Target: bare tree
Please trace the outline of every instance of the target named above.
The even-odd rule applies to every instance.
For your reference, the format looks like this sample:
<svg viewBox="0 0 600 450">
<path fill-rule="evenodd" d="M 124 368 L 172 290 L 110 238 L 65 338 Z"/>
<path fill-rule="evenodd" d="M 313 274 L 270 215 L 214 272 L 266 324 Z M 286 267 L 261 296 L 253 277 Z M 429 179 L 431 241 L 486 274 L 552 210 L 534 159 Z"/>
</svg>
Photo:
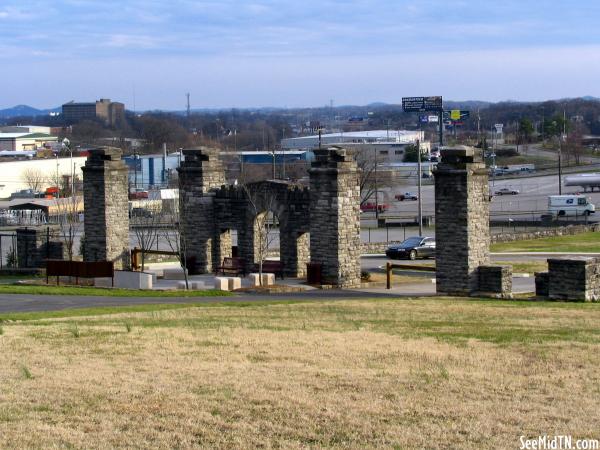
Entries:
<svg viewBox="0 0 600 450">
<path fill-rule="evenodd" d="M 45 183 L 47 178 L 39 169 L 35 168 L 28 168 L 22 173 L 22 178 L 27 187 L 32 190 L 36 192 L 40 191 L 43 187 Z"/>
<path fill-rule="evenodd" d="M 58 198 L 54 200 L 57 214 L 56 215 L 59 227 L 60 237 L 66 247 L 68 259 L 73 261 L 74 253 L 74 245 L 76 238 L 81 230 L 83 225 L 82 221 L 80 221 L 80 213 L 82 210 L 82 197 L 74 195 L 73 196 L 64 198 Z"/>
<path fill-rule="evenodd" d="M 147 252 L 157 245 L 159 236 L 158 229 L 162 220 L 162 208 L 155 202 L 150 201 L 146 207 L 142 208 L 134 208 L 131 213 L 130 226 L 134 232 L 137 244 L 141 252 L 141 270 L 145 271 L 145 260 Z"/>
<path fill-rule="evenodd" d="M 187 259 L 188 237 L 185 225 L 181 219 L 181 216 L 186 198 L 185 193 L 180 184 L 179 194 L 169 214 L 164 214 L 163 219 L 169 226 L 161 229 L 161 236 L 167 243 L 172 252 L 174 252 L 183 271 L 186 289 L 189 289 L 189 284 L 187 268 Z"/>
<path fill-rule="evenodd" d="M 269 249 L 275 238 L 275 230 L 278 226 L 278 220 L 274 213 L 274 209 L 276 198 L 276 193 L 265 183 L 249 185 L 241 185 L 247 197 L 249 206 L 254 217 L 254 233 L 257 239 L 255 247 L 255 256 L 258 260 L 259 282 L 262 287 L 263 263 L 267 257 Z"/>
<path fill-rule="evenodd" d="M 356 154 L 356 160 L 358 168 L 361 204 L 362 205 L 369 200 L 377 191 L 379 187 L 377 178 L 375 157 L 371 156 L 371 152 L 365 151 L 358 151 Z"/>
</svg>

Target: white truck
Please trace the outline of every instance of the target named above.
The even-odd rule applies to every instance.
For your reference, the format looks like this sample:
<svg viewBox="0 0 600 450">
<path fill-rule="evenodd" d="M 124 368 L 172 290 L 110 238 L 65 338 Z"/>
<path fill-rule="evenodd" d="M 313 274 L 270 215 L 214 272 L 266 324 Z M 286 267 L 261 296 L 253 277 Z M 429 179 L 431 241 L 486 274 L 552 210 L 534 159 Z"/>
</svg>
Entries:
<svg viewBox="0 0 600 450">
<path fill-rule="evenodd" d="M 595 205 L 589 202 L 589 200 L 587 196 L 580 194 L 573 194 L 569 195 L 554 195 L 548 197 L 548 213 L 554 216 L 586 216 L 595 213 Z"/>
</svg>

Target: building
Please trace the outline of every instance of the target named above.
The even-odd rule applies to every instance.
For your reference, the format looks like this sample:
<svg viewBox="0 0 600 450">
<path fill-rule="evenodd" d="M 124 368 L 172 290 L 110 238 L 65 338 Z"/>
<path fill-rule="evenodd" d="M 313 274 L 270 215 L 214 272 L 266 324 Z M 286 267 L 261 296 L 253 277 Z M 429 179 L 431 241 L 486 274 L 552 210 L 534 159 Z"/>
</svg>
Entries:
<svg viewBox="0 0 600 450">
<path fill-rule="evenodd" d="M 392 130 L 370 130 L 368 131 L 342 132 L 321 135 L 321 146 L 340 145 L 346 148 L 352 148 L 366 156 L 371 156 L 381 164 L 403 162 L 406 146 L 415 144 L 419 139 L 421 150 L 430 153 L 430 143 L 424 140 L 424 131 Z M 311 150 L 319 146 L 319 135 L 283 139 L 281 144 L 283 150 Z"/>
<path fill-rule="evenodd" d="M 129 168 L 129 183 L 132 189 L 148 189 L 160 187 L 167 187 L 170 180 L 177 177 L 176 170 L 180 163 L 180 153 L 174 153 L 169 155 L 161 154 L 127 156 L 122 158 Z"/>
<path fill-rule="evenodd" d="M 33 125 L 17 125 L 15 126 L 4 126 L 0 127 L 0 133 L 42 133 L 50 135 L 53 134 L 52 127 Z"/>
<path fill-rule="evenodd" d="M 43 133 L 38 133 L 18 132 L 16 133 L 0 133 L 0 151 L 7 151 L 11 152 L 20 151 L 35 151 L 42 148 L 49 148 L 57 144 L 58 137 Z"/>
<path fill-rule="evenodd" d="M 109 99 L 101 99 L 95 102 L 76 102 L 72 101 L 62 105 L 62 113 L 65 120 L 69 124 L 88 119 L 92 120 L 96 119 L 100 119 L 104 121 L 106 125 L 113 126 L 117 125 L 124 121 L 125 111 L 125 107 L 123 103 L 117 102 L 113 102 Z"/>
<path fill-rule="evenodd" d="M 32 176 L 43 180 L 40 187 L 42 191 L 56 183 L 53 181 L 75 172 L 76 177 L 81 179 L 81 167 L 84 165 L 87 158 L 74 156 L 73 158 L 51 158 L 45 159 L 37 158 L 29 160 L 9 161 L 0 161 L 0 198 L 9 198 L 12 193 L 29 188 L 28 178 Z"/>
</svg>

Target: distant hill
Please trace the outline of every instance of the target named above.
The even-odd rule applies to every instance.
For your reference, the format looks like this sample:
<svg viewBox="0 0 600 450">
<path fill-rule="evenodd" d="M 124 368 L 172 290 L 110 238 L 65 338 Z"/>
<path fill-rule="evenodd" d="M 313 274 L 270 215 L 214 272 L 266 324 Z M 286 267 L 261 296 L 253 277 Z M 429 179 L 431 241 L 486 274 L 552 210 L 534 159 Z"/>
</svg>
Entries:
<svg viewBox="0 0 600 450">
<path fill-rule="evenodd" d="M 52 112 L 60 112 L 61 108 L 59 107 L 51 109 L 39 109 L 26 105 L 18 105 L 13 107 L 5 109 L 0 110 L 0 118 L 25 117 L 29 117 L 42 116 L 47 115 Z"/>
</svg>

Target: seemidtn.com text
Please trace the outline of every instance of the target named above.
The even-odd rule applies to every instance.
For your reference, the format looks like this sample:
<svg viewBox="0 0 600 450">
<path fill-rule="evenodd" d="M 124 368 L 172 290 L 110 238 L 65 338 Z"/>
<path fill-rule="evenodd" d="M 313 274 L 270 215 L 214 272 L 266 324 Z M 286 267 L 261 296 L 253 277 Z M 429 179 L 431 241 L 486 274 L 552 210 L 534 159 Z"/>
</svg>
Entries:
<svg viewBox="0 0 600 450">
<path fill-rule="evenodd" d="M 519 450 L 573 450 L 600 450 L 600 440 L 596 439 L 575 439 L 569 435 L 558 435 L 550 436 L 546 435 L 530 438 L 523 435 L 519 437 L 520 445 Z"/>
</svg>

